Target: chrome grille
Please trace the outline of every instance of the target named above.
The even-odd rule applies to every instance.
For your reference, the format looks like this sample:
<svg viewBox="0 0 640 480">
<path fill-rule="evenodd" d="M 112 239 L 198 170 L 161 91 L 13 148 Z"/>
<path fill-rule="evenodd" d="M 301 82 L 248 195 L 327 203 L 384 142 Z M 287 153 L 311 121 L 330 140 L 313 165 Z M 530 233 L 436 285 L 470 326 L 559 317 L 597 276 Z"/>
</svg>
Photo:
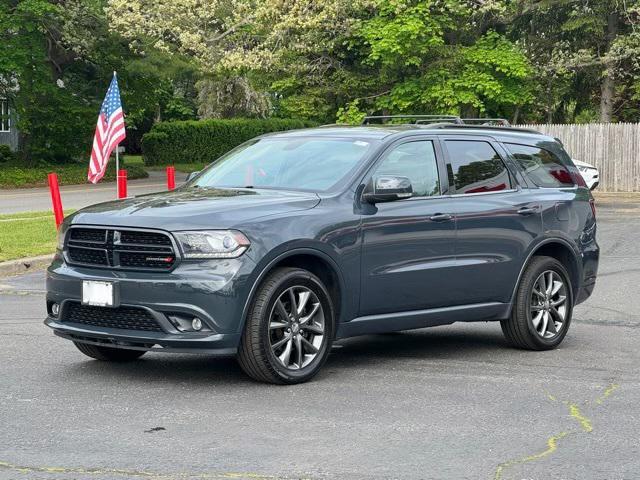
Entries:
<svg viewBox="0 0 640 480">
<path fill-rule="evenodd" d="M 170 236 L 166 233 L 154 231 L 120 228 L 78 227 L 71 227 L 67 236 L 65 251 L 68 262 L 72 264 L 103 267 L 117 269 L 138 269 L 160 271 L 170 271 L 176 263 L 177 258 L 175 248 Z"/>
</svg>

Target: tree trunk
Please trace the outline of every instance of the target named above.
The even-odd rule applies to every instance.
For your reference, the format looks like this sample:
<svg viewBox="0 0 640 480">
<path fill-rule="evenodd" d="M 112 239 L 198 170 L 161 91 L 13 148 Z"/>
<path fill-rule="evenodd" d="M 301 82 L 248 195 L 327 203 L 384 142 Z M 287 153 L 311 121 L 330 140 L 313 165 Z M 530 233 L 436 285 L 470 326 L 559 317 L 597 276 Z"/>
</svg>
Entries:
<svg viewBox="0 0 640 480">
<path fill-rule="evenodd" d="M 606 62 L 601 85 L 600 118 L 601 122 L 608 123 L 612 121 L 614 103 L 615 99 L 615 88 L 616 86 L 613 69 L 613 65 Z M 617 12 L 613 12 L 608 15 L 607 22 L 607 53 L 618 35 L 618 26 L 619 20 Z"/>
</svg>

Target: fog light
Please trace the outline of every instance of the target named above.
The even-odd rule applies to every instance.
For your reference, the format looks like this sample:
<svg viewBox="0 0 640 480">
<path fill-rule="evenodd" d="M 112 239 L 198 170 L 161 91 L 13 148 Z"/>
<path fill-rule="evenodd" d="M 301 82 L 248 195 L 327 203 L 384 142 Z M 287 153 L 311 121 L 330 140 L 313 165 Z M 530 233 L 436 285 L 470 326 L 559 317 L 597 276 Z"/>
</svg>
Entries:
<svg viewBox="0 0 640 480">
<path fill-rule="evenodd" d="M 60 308 L 59 304 L 55 303 L 53 303 L 51 307 L 51 311 L 53 315 L 57 317 L 58 316 L 60 312 Z"/>
<path fill-rule="evenodd" d="M 198 331 L 200 331 L 202 328 L 202 322 L 199 318 L 195 317 L 192 321 L 192 326 L 193 330 Z"/>
</svg>

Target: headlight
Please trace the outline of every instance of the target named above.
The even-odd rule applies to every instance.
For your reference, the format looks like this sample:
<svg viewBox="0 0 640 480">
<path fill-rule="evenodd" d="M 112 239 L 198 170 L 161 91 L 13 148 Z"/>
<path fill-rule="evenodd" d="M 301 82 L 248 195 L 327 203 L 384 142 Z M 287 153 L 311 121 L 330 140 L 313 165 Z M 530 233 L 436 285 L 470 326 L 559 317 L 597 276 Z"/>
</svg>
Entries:
<svg viewBox="0 0 640 480">
<path fill-rule="evenodd" d="M 228 231 L 195 231 L 175 232 L 174 235 L 179 244 L 186 259 L 227 258 L 235 258 L 240 256 L 247 250 L 250 245 L 249 241 L 241 232 L 230 230 Z"/>
<path fill-rule="evenodd" d="M 61 225 L 57 232 L 57 249 L 61 251 L 62 251 L 64 247 L 65 236 L 67 228 L 63 225 Z"/>
</svg>

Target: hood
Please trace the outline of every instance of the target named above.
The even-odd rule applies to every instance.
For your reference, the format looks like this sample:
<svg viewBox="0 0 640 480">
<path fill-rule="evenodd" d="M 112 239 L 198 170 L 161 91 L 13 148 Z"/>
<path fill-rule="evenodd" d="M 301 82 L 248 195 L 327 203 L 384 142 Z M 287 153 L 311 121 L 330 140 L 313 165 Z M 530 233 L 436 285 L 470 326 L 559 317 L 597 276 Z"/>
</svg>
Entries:
<svg viewBox="0 0 640 480">
<path fill-rule="evenodd" d="M 68 220 L 70 224 L 111 225 L 162 229 L 167 230 L 204 229 L 222 229 L 231 228 L 244 222 L 266 216 L 313 208 L 321 199 L 314 193 L 274 190 L 194 188 L 182 188 L 174 191 L 143 195 L 137 197 L 97 204 L 80 210 L 71 215 Z"/>
</svg>

